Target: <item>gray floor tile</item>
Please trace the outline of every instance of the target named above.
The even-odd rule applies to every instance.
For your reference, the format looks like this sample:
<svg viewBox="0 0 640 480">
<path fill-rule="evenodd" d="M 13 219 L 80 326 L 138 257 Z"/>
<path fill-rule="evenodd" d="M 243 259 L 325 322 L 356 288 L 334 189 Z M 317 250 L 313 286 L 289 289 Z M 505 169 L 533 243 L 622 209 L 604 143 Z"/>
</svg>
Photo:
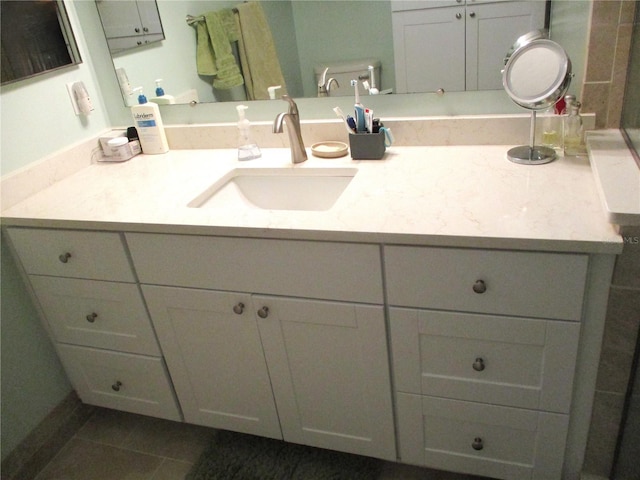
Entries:
<svg viewBox="0 0 640 480">
<path fill-rule="evenodd" d="M 193 465 L 190 463 L 169 459 L 164 459 L 163 463 L 159 467 L 150 480 L 183 480 L 192 467 Z"/>
<path fill-rule="evenodd" d="M 213 433 L 212 429 L 183 423 L 148 417 L 140 417 L 125 441 L 121 446 L 131 450 L 181 461 L 192 463 L 198 459 L 204 448 L 208 445 Z"/>
<path fill-rule="evenodd" d="M 35 480 L 151 480 L 153 474 L 157 471 L 163 460 L 161 458 L 89 441 L 73 438 L 65 447 L 55 459 L 37 476 Z"/>
</svg>

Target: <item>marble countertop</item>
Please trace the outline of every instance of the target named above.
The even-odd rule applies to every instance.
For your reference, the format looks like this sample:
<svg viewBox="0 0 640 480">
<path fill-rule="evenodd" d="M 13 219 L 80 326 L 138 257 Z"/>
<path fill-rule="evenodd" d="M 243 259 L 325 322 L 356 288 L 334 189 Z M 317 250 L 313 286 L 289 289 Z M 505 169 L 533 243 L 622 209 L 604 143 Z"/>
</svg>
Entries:
<svg viewBox="0 0 640 480">
<path fill-rule="evenodd" d="M 631 152 L 628 148 L 620 130 L 614 129 L 587 132 L 587 144 L 589 151 L 589 156 L 596 179 L 601 199 L 608 221 L 615 224 L 626 226 L 640 225 L 640 170 Z"/>
<path fill-rule="evenodd" d="M 9 225 L 262 237 L 484 248 L 602 253 L 620 253 L 623 241 L 605 215 L 588 159 L 566 157 L 545 165 L 525 166 L 510 162 L 505 158 L 510 145 L 477 146 L 391 147 L 381 161 L 354 161 L 348 156 L 336 159 L 309 158 L 304 164 L 292 165 L 288 148 L 265 148 L 261 159 L 238 163 L 235 149 L 199 150 L 173 150 L 163 155 L 141 155 L 123 163 L 92 163 L 2 211 L 2 224 Z M 287 211 L 261 210 L 249 207 L 225 208 L 191 208 L 186 205 L 219 178 L 234 168 L 278 167 L 289 169 L 355 167 L 359 171 L 333 207 L 326 211 Z"/>
</svg>

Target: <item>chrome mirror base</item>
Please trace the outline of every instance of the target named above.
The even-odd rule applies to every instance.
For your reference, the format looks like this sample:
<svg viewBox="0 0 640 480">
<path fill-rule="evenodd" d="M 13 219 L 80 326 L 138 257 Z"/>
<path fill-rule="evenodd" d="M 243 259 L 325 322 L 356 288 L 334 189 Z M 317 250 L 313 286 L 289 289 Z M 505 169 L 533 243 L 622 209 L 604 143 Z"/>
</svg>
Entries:
<svg viewBox="0 0 640 480">
<path fill-rule="evenodd" d="M 556 158 L 556 153 L 552 148 L 541 146 L 520 146 L 509 149 L 507 153 L 507 158 L 511 161 L 515 163 L 529 165 L 538 165 L 553 162 Z"/>
</svg>

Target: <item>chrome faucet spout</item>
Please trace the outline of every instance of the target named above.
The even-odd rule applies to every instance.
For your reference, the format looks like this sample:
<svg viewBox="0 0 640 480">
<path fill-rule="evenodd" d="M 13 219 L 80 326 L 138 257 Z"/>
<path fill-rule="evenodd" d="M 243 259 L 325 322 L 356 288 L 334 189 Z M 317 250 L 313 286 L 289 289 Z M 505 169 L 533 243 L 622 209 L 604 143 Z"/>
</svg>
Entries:
<svg viewBox="0 0 640 480">
<path fill-rule="evenodd" d="M 274 121 L 273 128 L 273 133 L 282 133 L 283 129 L 283 124 L 286 123 L 291 153 L 291 159 L 293 164 L 301 163 L 307 160 L 307 154 L 302 137 L 297 106 L 293 100 L 287 95 L 283 95 L 281 98 L 289 103 L 289 107 L 287 112 L 282 112 L 277 115 Z"/>
</svg>

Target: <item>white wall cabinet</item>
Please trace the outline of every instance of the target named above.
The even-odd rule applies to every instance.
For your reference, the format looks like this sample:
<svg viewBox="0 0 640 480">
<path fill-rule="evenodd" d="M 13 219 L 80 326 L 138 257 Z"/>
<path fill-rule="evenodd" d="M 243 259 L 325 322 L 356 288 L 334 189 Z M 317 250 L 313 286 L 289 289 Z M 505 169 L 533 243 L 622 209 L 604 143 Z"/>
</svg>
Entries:
<svg viewBox="0 0 640 480">
<path fill-rule="evenodd" d="M 164 39 L 164 35 L 157 5 L 155 0 L 97 0 L 96 3 L 109 48 L 112 53 L 136 47 Z"/>
<path fill-rule="evenodd" d="M 505 479 L 561 479 L 569 423 L 575 371 L 579 347 L 583 297 L 587 274 L 588 259 L 586 255 L 389 246 L 384 252 L 390 318 L 391 352 L 395 382 L 399 454 L 402 462 Z"/>
<path fill-rule="evenodd" d="M 373 245 L 166 235 L 126 234 L 131 253 L 187 422 L 278 438 L 293 442 L 392 460 L 396 457 L 379 247 Z"/>
<path fill-rule="evenodd" d="M 504 66 L 504 57 L 518 37 L 530 31 L 544 28 L 546 1 L 496 1 L 492 2 L 469 0 L 432 2 L 400 1 L 392 2 L 392 14 L 397 93 L 435 92 L 439 89 L 451 91 L 503 89 L 501 71 Z"/>
</svg>

